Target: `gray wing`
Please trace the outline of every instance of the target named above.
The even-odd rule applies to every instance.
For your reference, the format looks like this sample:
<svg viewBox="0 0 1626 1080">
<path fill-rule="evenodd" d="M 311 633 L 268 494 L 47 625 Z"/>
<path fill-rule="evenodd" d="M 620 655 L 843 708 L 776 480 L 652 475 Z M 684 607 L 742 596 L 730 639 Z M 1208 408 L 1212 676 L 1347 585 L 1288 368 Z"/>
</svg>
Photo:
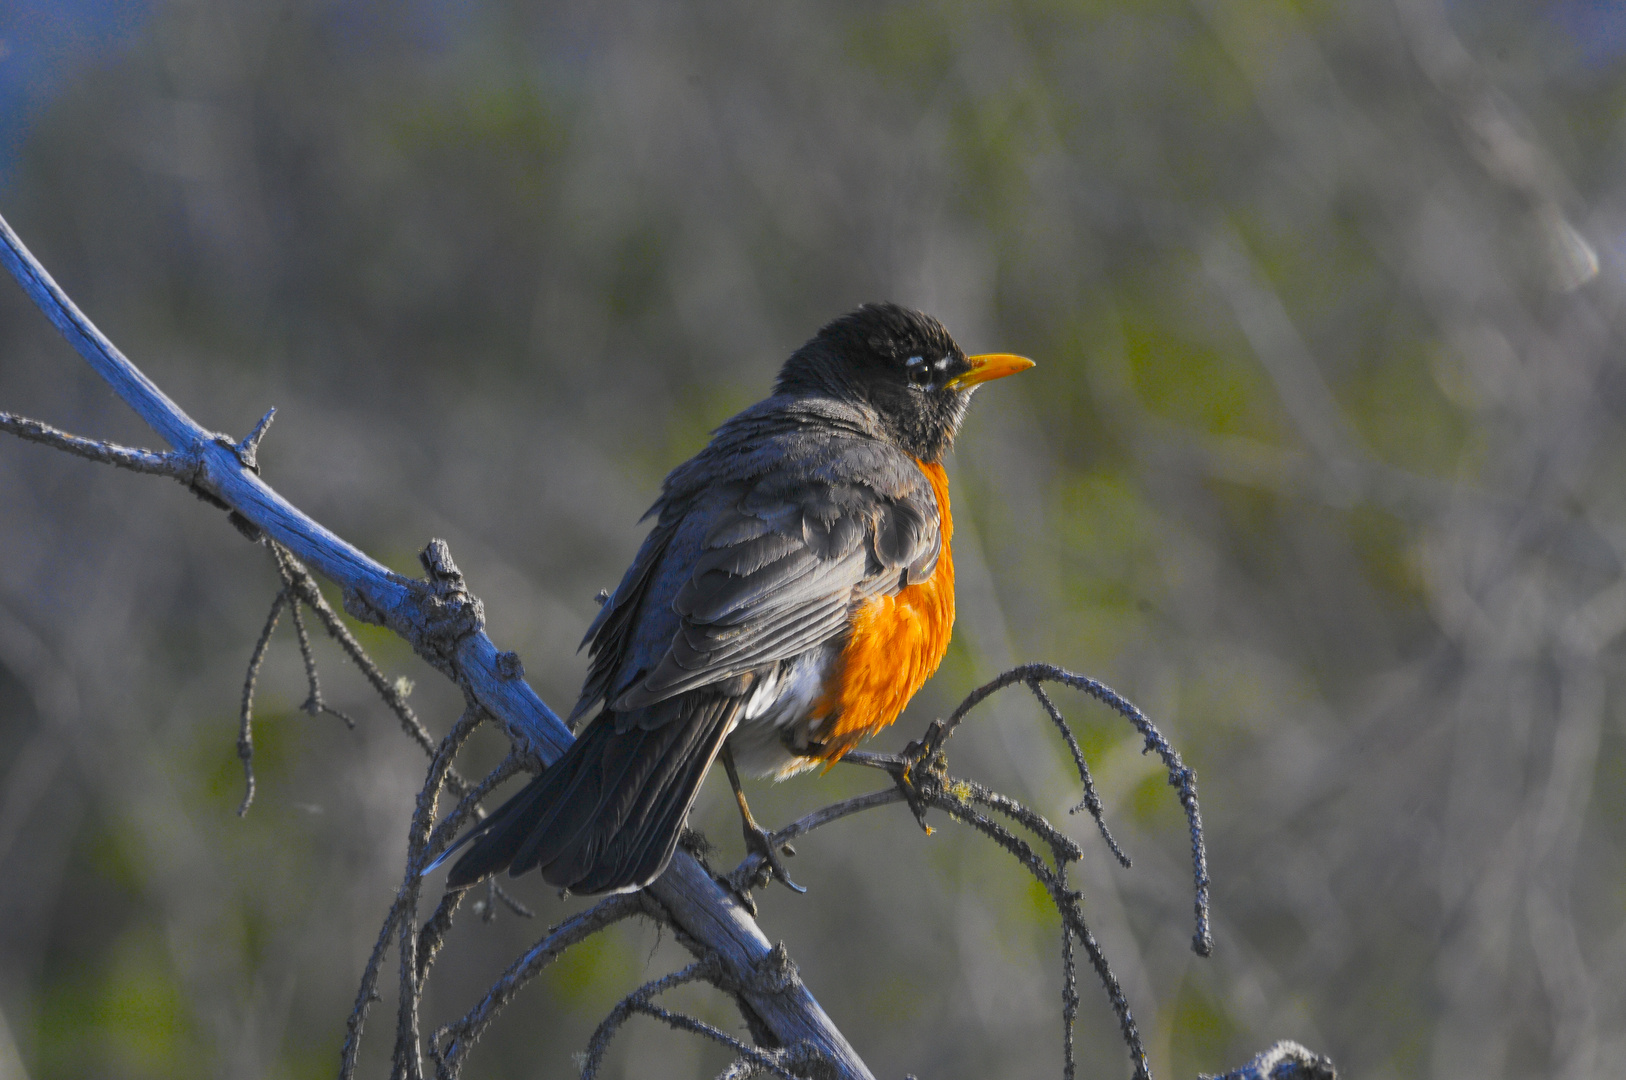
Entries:
<svg viewBox="0 0 1626 1080">
<path fill-rule="evenodd" d="M 845 634 L 853 607 L 870 596 L 890 593 L 931 576 L 942 546 L 939 511 L 930 484 L 917 467 L 912 470 L 918 482 L 884 495 L 863 484 L 843 479 L 805 480 L 809 473 L 828 477 L 848 470 L 808 467 L 807 461 L 785 461 L 755 477 L 715 485 L 678 512 L 665 515 L 590 634 L 595 663 L 583 695 L 603 699 L 616 714 L 639 713 L 638 724 L 658 723 L 668 712 L 646 707 L 697 688 L 722 683 L 773 662 L 788 659 Z M 832 452 L 855 452 L 839 443 Z"/>
</svg>

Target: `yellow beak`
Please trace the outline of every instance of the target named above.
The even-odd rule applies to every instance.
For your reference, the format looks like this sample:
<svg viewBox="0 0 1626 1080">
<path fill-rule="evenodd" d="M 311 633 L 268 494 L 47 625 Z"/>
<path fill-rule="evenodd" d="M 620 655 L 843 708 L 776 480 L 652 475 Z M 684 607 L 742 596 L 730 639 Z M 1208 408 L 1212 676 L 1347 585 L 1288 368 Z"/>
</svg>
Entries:
<svg viewBox="0 0 1626 1080">
<path fill-rule="evenodd" d="M 945 387 L 956 390 L 968 389 L 985 382 L 1021 372 L 1035 366 L 1034 361 L 1017 355 L 996 353 L 968 357 L 971 369 L 946 382 Z"/>
</svg>

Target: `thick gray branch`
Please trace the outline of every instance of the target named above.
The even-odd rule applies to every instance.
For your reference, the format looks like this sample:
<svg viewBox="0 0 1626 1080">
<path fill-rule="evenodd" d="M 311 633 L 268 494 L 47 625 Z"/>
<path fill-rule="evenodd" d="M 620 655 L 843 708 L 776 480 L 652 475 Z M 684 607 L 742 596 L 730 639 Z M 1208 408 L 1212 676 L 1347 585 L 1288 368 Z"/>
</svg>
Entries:
<svg viewBox="0 0 1626 1080">
<path fill-rule="evenodd" d="M 78 310 L 0 217 L 0 257 L 37 306 L 119 396 L 181 456 L 200 463 L 191 485 L 221 502 L 342 587 L 347 612 L 395 631 L 436 667 L 468 687 L 480 705 L 499 721 L 518 750 L 545 763 L 556 759 L 574 736 L 541 700 L 483 631 L 483 614 L 446 557 L 442 568 L 431 557 L 427 582 L 410 579 L 389 570 L 300 511 L 258 478 L 254 452 L 258 440 L 236 441 L 202 428 L 141 372 Z M 766 978 L 776 967 L 774 946 L 733 898 L 729 897 L 691 857 L 681 851 L 666 874 L 648 889 L 671 915 L 681 933 L 704 946 L 739 990 L 741 1000 L 783 1046 L 805 1043 L 831 1062 L 841 1078 L 871 1078 L 871 1073 L 799 979 Z"/>
</svg>

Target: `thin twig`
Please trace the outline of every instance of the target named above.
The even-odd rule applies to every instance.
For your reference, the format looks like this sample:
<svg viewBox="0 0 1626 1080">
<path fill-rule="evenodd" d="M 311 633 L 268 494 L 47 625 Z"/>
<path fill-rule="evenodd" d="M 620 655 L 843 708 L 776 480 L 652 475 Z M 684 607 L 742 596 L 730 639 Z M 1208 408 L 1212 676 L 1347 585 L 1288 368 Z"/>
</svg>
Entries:
<svg viewBox="0 0 1626 1080">
<path fill-rule="evenodd" d="M 1061 997 L 1062 1001 L 1064 1065 L 1063 1080 L 1075 1080 L 1076 1074 L 1075 1043 L 1075 1031 L 1080 999 L 1077 987 L 1077 973 L 1073 934 L 1071 928 L 1064 924 L 1061 929 L 1061 956 L 1063 980 Z M 1059 885 L 1066 890 L 1066 867 L 1064 863 L 1058 867 Z"/>
<path fill-rule="evenodd" d="M 363 972 L 355 1004 L 346 1024 L 346 1039 L 341 1049 L 340 1080 L 350 1080 L 354 1076 L 363 1028 L 372 1003 L 379 1000 L 377 983 L 383 960 L 404 908 L 402 898 L 398 895 L 387 914 Z"/>
<path fill-rule="evenodd" d="M 817 809 L 768 836 L 770 845 L 776 847 L 793 839 L 847 816 L 878 807 L 904 801 L 903 793 L 895 787 L 852 798 Z M 738 889 L 753 880 L 765 859 L 761 853 L 752 851 L 727 876 L 731 886 Z"/>
<path fill-rule="evenodd" d="M 459 1075 L 464 1057 L 489 1026 L 495 1016 L 525 985 L 568 948 L 610 925 L 632 916 L 644 913 L 646 909 L 642 893 L 625 893 L 612 895 L 561 923 L 517 959 L 489 989 L 482 999 L 464 1017 L 439 1029 L 432 1038 L 430 1051 L 437 1063 L 437 1076 L 445 1080 L 453 1080 Z"/>
<path fill-rule="evenodd" d="M 535 917 L 535 912 L 503 888 L 493 879 L 488 879 L 490 884 L 490 892 L 492 899 L 498 901 L 512 913 L 520 918 L 531 919 Z M 490 922 L 494 909 L 488 908 L 488 912 L 484 920 Z"/>
<path fill-rule="evenodd" d="M 419 814 L 415 810 L 412 831 L 409 836 L 408 881 L 404 881 L 385 917 L 379 936 L 364 968 L 355 1004 L 348 1020 L 346 1040 L 341 1050 L 340 1080 L 350 1080 L 354 1075 L 364 1028 L 372 1003 L 378 1000 L 377 981 L 391 939 L 399 934 L 403 941 L 411 941 L 410 947 L 403 946 L 403 953 L 416 957 L 416 942 L 411 935 L 415 920 L 418 874 L 412 865 L 413 841 L 418 835 Z M 418 811 L 423 808 L 426 794 L 432 787 L 437 792 L 447 776 L 450 761 L 478 719 L 479 711 L 470 706 L 442 743 L 431 763 L 424 790 L 420 792 Z M 413 978 L 412 1007 L 415 1014 L 418 983 Z M 429 820 L 433 819 L 432 799 L 428 808 Z M 411 969 L 416 977 L 417 964 L 414 958 Z"/>
<path fill-rule="evenodd" d="M 1096 823 L 1105 843 L 1123 868 L 1131 869 L 1131 860 L 1116 841 L 1104 819 L 1104 807 L 1096 791 L 1090 771 L 1081 747 L 1061 713 L 1037 679 L 1032 679 L 1026 683 L 1063 737 L 1073 758 L 1083 789 L 1083 798 L 1079 805 L 1072 808 L 1071 813 L 1087 810 Z"/>
<path fill-rule="evenodd" d="M 453 760 L 467 739 L 485 716 L 484 711 L 471 697 L 464 712 L 437 749 L 418 797 L 410 829 L 404 880 L 399 891 L 402 911 L 397 920 L 400 934 L 400 994 L 396 1043 L 393 1058 L 392 1074 L 408 1080 L 422 1080 L 421 1042 L 418 1009 L 421 994 L 416 931 L 417 901 L 421 891 L 422 869 L 427 863 L 426 849 L 435 818 L 438 799 Z M 445 916 L 449 924 L 450 909 Z"/>
<path fill-rule="evenodd" d="M 340 719 L 351 731 L 357 727 L 355 721 L 345 713 L 328 705 L 322 697 L 318 671 L 309 635 L 302 613 L 302 605 L 296 600 L 293 604 L 291 612 L 296 631 L 298 643 L 308 682 L 308 697 L 301 707 L 307 714 L 313 717 L 324 713 Z"/>
<path fill-rule="evenodd" d="M 266 622 L 251 654 L 242 693 L 237 753 L 243 765 L 245 777 L 245 793 L 237 811 L 239 817 L 245 816 L 255 796 L 256 784 L 253 766 L 252 709 L 257 680 L 272 636 L 284 605 L 290 601 L 287 590 L 276 593 Z"/>
<path fill-rule="evenodd" d="M 999 690 L 1016 683 L 1057 682 L 1089 694 L 1127 718 L 1144 739 L 1143 752 L 1156 752 L 1166 767 L 1170 785 L 1175 787 L 1187 818 L 1192 852 L 1196 926 L 1192 949 L 1201 956 L 1211 956 L 1213 945 L 1209 916 L 1210 880 L 1194 771 L 1185 766 L 1178 753 L 1138 707 L 1101 682 L 1054 665 L 1034 663 L 1013 668 L 971 692 L 940 726 L 935 724 L 928 736 L 939 749 L 971 709 Z"/>
<path fill-rule="evenodd" d="M 409 705 L 400 689 L 385 676 L 326 600 L 310 573 L 294 555 L 274 540 L 270 545 L 281 569 L 285 570 L 296 598 L 308 606 L 322 624 L 324 629 L 357 667 L 395 715 L 405 733 L 432 758 L 436 749 L 435 742 Z M 460 796 L 467 792 L 468 785 L 454 770 L 448 774 L 447 785 Z"/>
<path fill-rule="evenodd" d="M 197 477 L 200 463 L 196 456 L 173 451 L 159 452 L 73 435 L 40 421 L 7 412 L 0 411 L 0 431 L 7 431 L 25 440 L 40 443 L 92 461 L 142 473 L 160 475 L 190 483 Z"/>
<path fill-rule="evenodd" d="M 444 942 L 445 935 L 451 927 L 453 916 L 467 890 L 451 890 L 444 893 L 433 914 L 420 930 L 416 950 L 417 960 L 416 981 L 421 991 L 427 977 L 428 971 Z"/>
</svg>

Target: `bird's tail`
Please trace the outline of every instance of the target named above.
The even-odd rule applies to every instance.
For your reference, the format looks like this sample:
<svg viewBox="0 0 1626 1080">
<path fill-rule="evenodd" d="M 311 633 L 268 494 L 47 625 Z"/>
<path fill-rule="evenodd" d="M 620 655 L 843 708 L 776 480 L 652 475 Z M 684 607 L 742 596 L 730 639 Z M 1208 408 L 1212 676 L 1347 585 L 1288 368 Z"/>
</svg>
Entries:
<svg viewBox="0 0 1626 1080">
<path fill-rule="evenodd" d="M 593 721 L 563 755 L 455 846 L 467 848 L 448 873 L 448 888 L 467 887 L 506 867 L 512 877 L 538 867 L 546 881 L 579 894 L 638 889 L 657 878 L 670 861 L 681 829 L 706 773 L 720 749 L 738 706 L 738 698 L 692 694 L 637 710 L 639 715 L 604 713 Z M 657 710 L 674 713 L 669 716 L 650 715 Z M 452 855 L 450 849 L 435 865 Z"/>
</svg>

